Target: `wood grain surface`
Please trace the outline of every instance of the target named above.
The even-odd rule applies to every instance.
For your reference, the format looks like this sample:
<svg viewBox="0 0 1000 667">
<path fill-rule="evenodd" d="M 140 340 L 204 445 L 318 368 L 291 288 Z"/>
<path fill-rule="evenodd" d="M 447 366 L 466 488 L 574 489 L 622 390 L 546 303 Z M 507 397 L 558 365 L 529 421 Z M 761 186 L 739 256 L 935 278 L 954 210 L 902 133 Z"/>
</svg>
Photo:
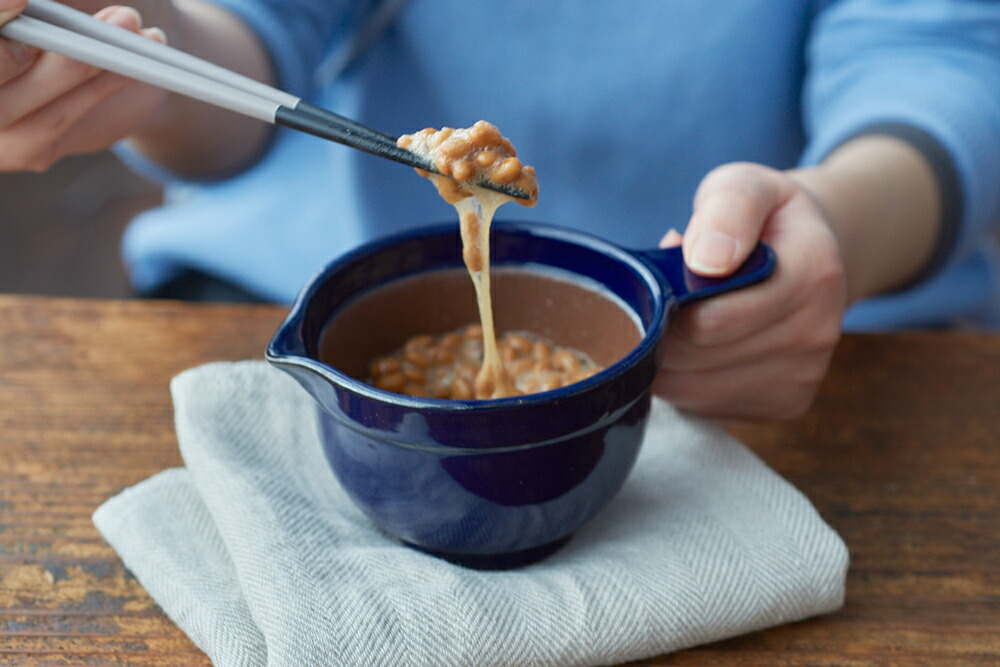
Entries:
<svg viewBox="0 0 1000 667">
<path fill-rule="evenodd" d="M 813 410 L 803 418 L 784 424 L 731 424 L 732 431 L 803 492 L 847 542 L 852 557 L 845 608 L 835 614 L 740 637 L 637 664 L 658 665 L 998 665 L 1000 657 L 1000 336 L 957 332 L 928 332 L 844 337 L 829 377 Z M 0 665 L 205 665 L 209 660 L 167 619 L 95 530 L 90 515 L 106 498 L 162 470 L 179 464 L 167 382 L 181 370 L 210 361 L 258 358 L 284 313 L 284 308 L 0 296 Z"/>
</svg>

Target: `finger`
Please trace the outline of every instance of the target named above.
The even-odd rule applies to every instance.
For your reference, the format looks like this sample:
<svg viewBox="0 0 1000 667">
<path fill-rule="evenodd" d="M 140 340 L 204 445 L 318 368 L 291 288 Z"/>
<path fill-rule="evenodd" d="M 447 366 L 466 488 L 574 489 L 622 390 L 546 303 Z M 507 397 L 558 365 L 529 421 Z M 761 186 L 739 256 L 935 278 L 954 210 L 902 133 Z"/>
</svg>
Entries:
<svg viewBox="0 0 1000 667">
<path fill-rule="evenodd" d="M 672 315 L 667 334 L 686 340 L 692 345 L 701 348 L 733 344 L 760 331 L 787 316 L 799 306 L 799 297 L 790 269 L 778 263 L 774 272 L 765 282 L 733 292 L 713 297 L 707 300 L 683 306 Z"/>
<path fill-rule="evenodd" d="M 680 372 L 713 370 L 735 367 L 743 364 L 763 361 L 770 357 L 780 357 L 787 354 L 824 354 L 836 345 L 841 335 L 840 304 L 829 296 L 823 295 L 797 309 L 738 340 L 705 345 L 685 336 L 671 327 L 664 336 L 661 368 L 667 371 Z"/>
<path fill-rule="evenodd" d="M 659 373 L 654 382 L 653 389 L 656 394 L 681 409 L 709 417 L 739 419 L 791 419 L 804 413 L 813 402 L 830 362 L 832 352 L 821 356 L 809 355 L 791 355 L 761 363 L 750 363 L 736 368 L 684 373 Z"/>
<path fill-rule="evenodd" d="M 108 72 L 103 72 L 42 109 L 26 117 L 0 136 L 0 171 L 22 170 L 45 171 L 62 157 L 103 149 L 130 133 L 153 113 L 167 93 L 160 89 Z"/>
<path fill-rule="evenodd" d="M 130 83 L 128 79 L 107 73 L 102 73 L 39 110 L 26 116 L 0 134 L 0 171 L 27 170 L 42 172 L 51 167 L 55 162 L 69 154 L 63 144 L 63 138 L 67 131 L 92 109 L 105 99 Z"/>
<path fill-rule="evenodd" d="M 93 106 L 65 131 L 59 143 L 63 155 L 84 154 L 104 149 L 131 133 L 157 110 L 168 93 L 158 88 L 108 75 L 109 79 L 115 81 L 100 93 L 95 93 Z"/>
<path fill-rule="evenodd" d="M 732 163 L 715 169 L 704 178 L 696 194 L 693 213 L 684 235 L 684 255 L 687 266 L 696 273 L 707 276 L 722 276 L 730 274 L 747 258 L 759 239 L 762 230 L 770 215 L 796 193 L 790 180 L 777 171 L 756 164 Z"/>
<path fill-rule="evenodd" d="M 139 33 L 145 37 L 163 44 L 167 44 L 167 38 L 165 33 L 160 27 L 153 27 L 140 30 Z"/>
<path fill-rule="evenodd" d="M 108 72 L 101 72 L 48 105 L 29 115 L 0 135 L 0 171 L 25 170 L 44 171 L 59 159 L 67 155 L 83 153 L 103 149 L 130 133 L 155 111 L 167 95 L 166 91 Z M 140 31 L 144 36 L 162 42 L 166 41 L 163 33 L 157 27 Z"/>
<path fill-rule="evenodd" d="M 8 127 L 55 100 L 86 81 L 98 75 L 98 68 L 52 53 L 44 53 L 37 61 L 31 71 L 11 81 L 5 86 L 3 98 L 0 102 L 0 128 Z M 109 7 L 99 12 L 96 16 L 110 23 L 133 31 L 138 30 L 141 24 L 141 17 L 134 9 L 123 7 Z"/>
<path fill-rule="evenodd" d="M 791 262 L 787 264 L 779 260 L 772 275 L 759 284 L 683 306 L 672 314 L 667 333 L 668 340 L 675 341 L 675 347 L 665 349 L 668 355 L 690 354 L 696 351 L 734 345 L 747 338 L 755 335 L 783 320 L 800 308 L 804 300 L 809 297 L 801 287 L 802 275 Z M 678 349 L 676 340 L 686 346 Z"/>
<path fill-rule="evenodd" d="M 15 79 L 29 69 L 39 56 L 39 50 L 19 42 L 0 38 L 0 86 Z"/>
<path fill-rule="evenodd" d="M 680 246 L 683 242 L 683 236 L 675 229 L 671 228 L 664 236 L 659 243 L 659 248 L 668 248 Z"/>
<path fill-rule="evenodd" d="M 762 239 L 771 245 L 777 257 L 776 267 L 772 275 L 757 285 L 686 306 L 677 312 L 671 324 L 670 331 L 700 346 L 710 346 L 731 344 L 759 332 L 786 317 L 790 313 L 810 306 L 815 313 L 836 313 L 843 308 L 843 268 L 836 240 L 812 199 L 805 196 L 794 196 L 788 203 L 772 215 L 762 234 Z"/>
<path fill-rule="evenodd" d="M 761 331 L 752 331 L 738 338 L 704 342 L 699 336 L 690 334 L 688 330 L 693 329 L 700 333 L 695 326 L 685 322 L 672 322 L 664 336 L 662 358 L 660 364 L 662 370 L 673 372 L 703 371 L 731 367 L 742 364 L 759 361 L 793 344 L 795 331 L 794 318 L 789 314 L 767 326 L 768 336 L 760 335 Z"/>
<path fill-rule="evenodd" d="M 14 18 L 23 10 L 27 3 L 27 0 L 0 0 L 0 25 L 2 25 Z"/>
<path fill-rule="evenodd" d="M 12 80 L 26 70 L 34 60 L 37 54 L 37 50 L 22 43 L 11 40 L 0 38 L 0 85 Z M 17 17 L 26 5 L 27 0 L 0 0 L 0 26 Z"/>
</svg>

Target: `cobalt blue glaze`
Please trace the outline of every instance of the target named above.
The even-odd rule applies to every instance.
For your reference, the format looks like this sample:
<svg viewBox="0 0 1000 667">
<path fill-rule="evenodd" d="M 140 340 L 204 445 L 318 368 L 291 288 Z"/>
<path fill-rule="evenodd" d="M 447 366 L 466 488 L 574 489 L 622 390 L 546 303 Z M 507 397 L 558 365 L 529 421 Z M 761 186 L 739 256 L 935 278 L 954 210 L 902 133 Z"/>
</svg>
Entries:
<svg viewBox="0 0 1000 667">
<path fill-rule="evenodd" d="M 657 349 L 671 311 L 683 304 L 757 282 L 773 271 L 774 254 L 763 245 L 733 277 L 722 280 L 699 279 L 684 268 L 679 249 L 630 252 L 583 233 L 546 225 L 495 222 L 491 238 L 492 266 L 539 264 L 586 276 L 610 290 L 636 314 L 644 333 L 641 343 L 618 363 L 575 385 L 531 396 L 479 401 L 461 401 L 414 398 L 379 390 L 318 360 L 322 330 L 339 309 L 358 296 L 405 276 L 462 266 L 460 239 L 455 223 L 416 230 L 368 244 L 325 267 L 305 287 L 266 349 L 266 359 L 293 376 L 316 399 L 326 456 L 344 489 L 377 526 L 405 543 L 466 566 L 484 568 L 515 567 L 539 560 L 561 546 L 575 531 L 609 503 L 625 481 L 637 456 L 650 406 L 650 387 L 657 368 Z"/>
</svg>

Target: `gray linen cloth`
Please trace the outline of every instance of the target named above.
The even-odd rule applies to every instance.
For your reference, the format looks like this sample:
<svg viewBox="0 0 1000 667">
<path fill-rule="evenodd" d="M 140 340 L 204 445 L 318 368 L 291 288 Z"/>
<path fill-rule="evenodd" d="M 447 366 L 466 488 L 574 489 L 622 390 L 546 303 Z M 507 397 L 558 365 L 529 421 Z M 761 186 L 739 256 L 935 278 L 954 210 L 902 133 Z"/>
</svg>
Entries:
<svg viewBox="0 0 1000 667">
<path fill-rule="evenodd" d="M 715 424 L 680 414 L 662 401 L 655 401 L 647 436 L 635 469 L 617 499 L 549 560 L 518 570 L 490 572 L 467 570 L 400 545 L 373 527 L 339 487 L 322 454 L 312 399 L 293 380 L 261 361 L 209 364 L 180 373 L 172 382 L 177 434 L 185 468 L 167 470 L 109 499 L 94 514 L 96 526 L 163 610 L 218 665 L 477 665 L 603 665 L 644 658 L 837 610 L 842 605 L 848 559 L 846 547 L 804 496 Z"/>
</svg>

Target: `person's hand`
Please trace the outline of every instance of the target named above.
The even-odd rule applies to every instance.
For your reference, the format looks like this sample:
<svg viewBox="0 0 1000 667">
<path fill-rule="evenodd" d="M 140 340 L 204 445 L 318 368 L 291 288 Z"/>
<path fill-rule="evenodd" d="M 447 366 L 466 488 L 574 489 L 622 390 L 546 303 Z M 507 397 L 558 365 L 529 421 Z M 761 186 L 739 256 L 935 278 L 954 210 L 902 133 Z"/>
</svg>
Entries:
<svg viewBox="0 0 1000 667">
<path fill-rule="evenodd" d="M 0 172 L 17 171 L 43 171 L 63 157 L 102 150 L 136 130 L 160 109 L 166 96 L 164 91 L 64 57 L 0 38 Z M 142 29 L 142 19 L 135 9 L 112 5 L 96 12 L 98 18 L 161 42 L 165 41 L 164 33 L 158 28 Z M 0 25 L 13 18 L 26 6 L 26 0 L 0 0 Z M 106 4 L 106 0 L 72 3 L 75 8 L 93 12 Z"/>
<path fill-rule="evenodd" d="M 832 352 L 839 338 L 846 301 L 846 280 L 837 240 L 816 201 L 787 174 L 757 164 L 735 163 L 717 168 L 705 177 L 696 193 L 692 218 L 683 237 L 673 230 L 664 237 L 661 246 L 682 245 L 687 266 L 696 273 L 708 276 L 727 276 L 747 257 L 759 239 L 771 245 L 778 259 L 774 275 L 758 285 L 687 306 L 674 314 L 663 342 L 663 360 L 653 391 L 682 409 L 707 416 L 727 418 L 786 419 L 799 416 L 809 408 L 827 371 Z"/>
<path fill-rule="evenodd" d="M 27 0 L 0 0 L 0 25 L 3 25 L 16 16 L 23 10 L 27 3 Z"/>
</svg>

